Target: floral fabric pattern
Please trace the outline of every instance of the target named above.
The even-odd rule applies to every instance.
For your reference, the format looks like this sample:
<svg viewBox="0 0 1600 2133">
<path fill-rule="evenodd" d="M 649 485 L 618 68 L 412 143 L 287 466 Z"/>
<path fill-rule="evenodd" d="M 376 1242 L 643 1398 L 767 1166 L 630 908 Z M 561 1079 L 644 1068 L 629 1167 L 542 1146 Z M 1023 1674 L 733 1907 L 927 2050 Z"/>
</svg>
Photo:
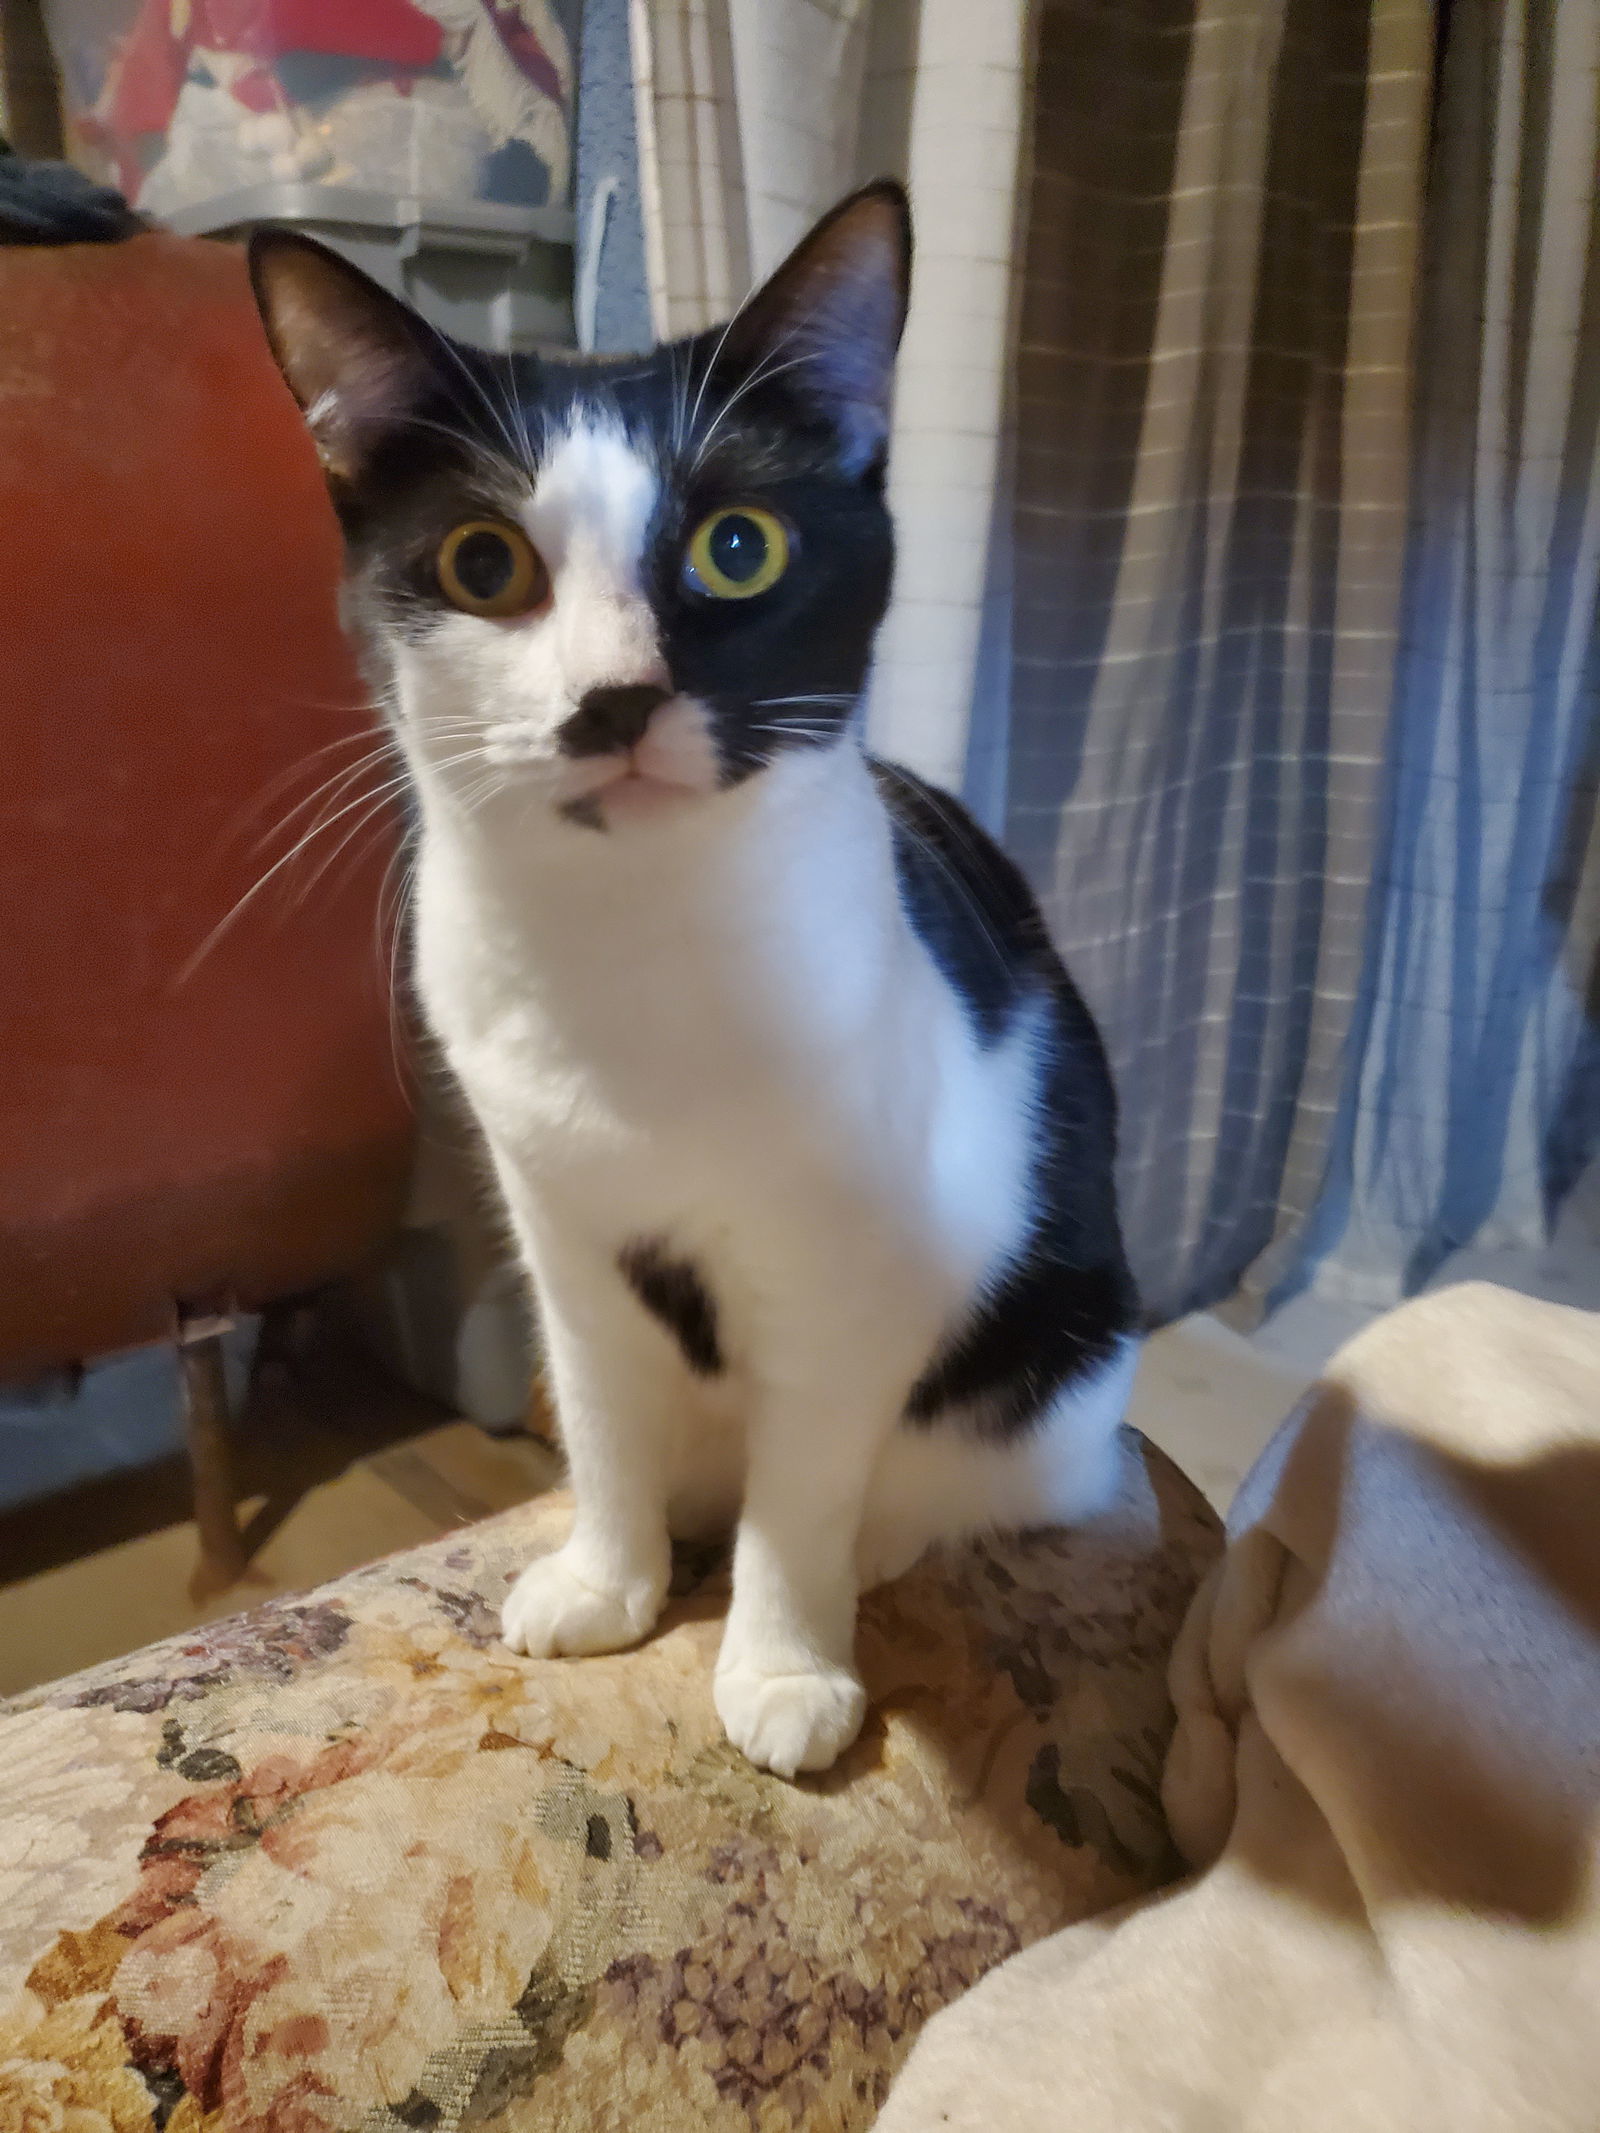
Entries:
<svg viewBox="0 0 1600 2133">
<path fill-rule="evenodd" d="M 1051 1530 L 946 1552 L 863 1603 L 858 1652 L 874 1705 L 861 1739 L 832 1773 L 792 1785 L 751 1769 L 721 1738 L 709 1692 L 726 1586 L 721 1567 L 686 1561 L 663 1628 L 638 1651 L 576 1662 L 527 1662 L 496 1643 L 497 1601 L 528 1557 L 560 1544 L 571 1508 L 556 1496 L 348 1576 L 304 1600 L 268 1606 L 0 1705 L 0 2125 L 8 2133 L 524 2133 L 648 2125 L 654 2133 L 849 2133 L 869 2125 L 920 2023 L 1020 1946 L 1157 1884 L 1173 1869 L 1156 1789 L 1168 1730 L 1165 1654 L 1219 1537 L 1203 1502 L 1161 1457 L 1130 1438 L 1122 1496 L 1112 1515 L 1073 1535 Z"/>
</svg>

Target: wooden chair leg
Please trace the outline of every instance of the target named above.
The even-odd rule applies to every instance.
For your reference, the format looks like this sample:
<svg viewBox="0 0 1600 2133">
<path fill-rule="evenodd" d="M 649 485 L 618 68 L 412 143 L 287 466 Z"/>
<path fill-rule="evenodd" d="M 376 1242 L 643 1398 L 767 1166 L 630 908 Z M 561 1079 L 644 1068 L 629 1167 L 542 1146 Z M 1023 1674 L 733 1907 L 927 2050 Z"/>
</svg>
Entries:
<svg viewBox="0 0 1600 2133">
<path fill-rule="evenodd" d="M 248 1560 L 238 1524 L 229 1403 L 224 1364 L 223 1329 L 213 1320 L 180 1331 L 178 1349 L 200 1555 L 189 1589 L 196 1600 L 210 1598 L 243 1578 Z"/>
</svg>

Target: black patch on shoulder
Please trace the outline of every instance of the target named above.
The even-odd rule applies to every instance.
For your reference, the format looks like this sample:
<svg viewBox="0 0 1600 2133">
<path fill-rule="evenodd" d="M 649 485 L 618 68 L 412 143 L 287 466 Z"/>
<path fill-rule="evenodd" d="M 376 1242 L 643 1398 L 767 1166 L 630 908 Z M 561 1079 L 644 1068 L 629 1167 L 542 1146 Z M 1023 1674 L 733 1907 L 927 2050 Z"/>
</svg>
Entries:
<svg viewBox="0 0 1600 2133">
<path fill-rule="evenodd" d="M 1057 955 L 1026 878 L 957 801 L 895 766 L 873 761 L 873 773 L 890 818 L 899 891 L 910 923 L 967 1012 L 981 1045 L 996 1046 L 1024 1009 L 1037 1017 L 1039 1050 L 1031 1222 L 1017 1254 L 947 1337 L 910 1392 L 904 1415 L 911 1424 L 930 1426 L 952 1409 L 962 1410 L 987 1437 L 1004 1440 L 1031 1428 L 1067 1386 L 1107 1362 L 1138 1319 L 1137 1297 L 1121 1241 L 1115 1194 L 1116 1107 L 1110 1072 L 1094 1021 Z"/>
<path fill-rule="evenodd" d="M 689 1368 L 700 1376 L 713 1376 L 725 1369 L 714 1303 L 693 1262 L 671 1256 L 659 1239 L 639 1239 L 625 1246 L 618 1256 L 619 1270 L 643 1306 L 676 1337 Z"/>
<path fill-rule="evenodd" d="M 952 989 L 961 997 L 985 1046 L 1003 1037 L 1019 999 L 1045 981 L 1064 976 L 1029 886 L 1014 862 L 989 838 L 958 801 L 896 766 L 872 758 L 871 770 L 890 819 L 899 892 L 910 921 Z"/>
</svg>

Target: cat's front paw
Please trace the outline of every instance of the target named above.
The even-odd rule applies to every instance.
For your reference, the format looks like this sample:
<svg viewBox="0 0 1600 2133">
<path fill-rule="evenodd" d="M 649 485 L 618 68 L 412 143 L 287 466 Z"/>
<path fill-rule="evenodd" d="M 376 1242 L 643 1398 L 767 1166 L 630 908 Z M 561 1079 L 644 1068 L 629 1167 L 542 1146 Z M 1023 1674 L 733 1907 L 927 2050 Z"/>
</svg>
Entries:
<svg viewBox="0 0 1600 2133">
<path fill-rule="evenodd" d="M 502 1637 L 511 1649 L 535 1657 L 594 1655 L 623 1649 L 639 1641 L 654 1624 L 664 1599 L 664 1583 L 643 1579 L 616 1590 L 603 1589 L 586 1581 L 560 1551 L 531 1563 L 511 1587 L 502 1609 Z"/>
<path fill-rule="evenodd" d="M 867 1708 L 863 1684 L 850 1672 L 840 1669 L 772 1673 L 737 1662 L 718 1668 L 714 1685 L 715 1704 L 728 1738 L 752 1763 L 787 1779 L 802 1771 L 827 1770 L 858 1735 Z"/>
</svg>

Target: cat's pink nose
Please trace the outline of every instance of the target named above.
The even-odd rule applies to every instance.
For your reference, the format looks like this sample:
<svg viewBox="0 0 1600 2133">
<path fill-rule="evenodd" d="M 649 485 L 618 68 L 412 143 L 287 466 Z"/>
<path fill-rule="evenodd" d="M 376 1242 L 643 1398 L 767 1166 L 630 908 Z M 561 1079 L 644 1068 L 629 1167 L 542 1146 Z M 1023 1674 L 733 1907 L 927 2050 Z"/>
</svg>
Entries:
<svg viewBox="0 0 1600 2133">
<path fill-rule="evenodd" d="M 563 723 L 556 736 L 562 753 L 577 758 L 623 752 L 635 746 L 643 737 L 653 713 L 674 694 L 670 689 L 652 682 L 595 686 L 586 691 L 576 712 Z"/>
</svg>

